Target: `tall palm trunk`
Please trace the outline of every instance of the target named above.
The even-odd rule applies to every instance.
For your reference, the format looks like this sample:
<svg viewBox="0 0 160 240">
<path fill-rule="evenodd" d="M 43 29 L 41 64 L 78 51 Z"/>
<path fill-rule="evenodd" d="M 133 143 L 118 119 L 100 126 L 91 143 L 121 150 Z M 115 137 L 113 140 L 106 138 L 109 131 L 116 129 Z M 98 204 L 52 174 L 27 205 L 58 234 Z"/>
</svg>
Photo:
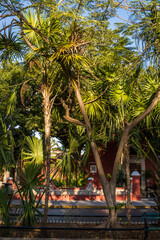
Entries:
<svg viewBox="0 0 160 240">
<path fill-rule="evenodd" d="M 50 141 L 51 133 L 51 111 L 52 105 L 50 99 L 50 92 L 47 86 L 47 84 L 45 84 L 42 86 L 43 104 L 44 119 L 45 131 L 45 164 L 46 170 L 45 168 L 46 173 L 45 186 L 46 184 L 45 201 L 44 213 L 43 224 L 46 225 L 47 223 L 48 205 L 49 197 L 50 176 L 50 170 L 51 152 L 51 145 Z"/>
<path fill-rule="evenodd" d="M 43 79 L 43 83 L 41 86 L 41 91 L 43 98 L 43 110 L 44 116 L 45 134 L 45 145 L 44 154 L 45 158 L 44 159 L 46 170 L 45 168 L 46 174 L 46 179 L 45 183 L 46 187 L 45 192 L 45 202 L 44 213 L 43 224 L 46 225 L 47 223 L 48 206 L 49 196 L 50 178 L 50 171 L 51 153 L 51 144 L 50 140 L 51 136 L 51 112 L 53 105 L 55 99 L 58 93 L 58 89 L 54 97 L 51 97 L 52 89 L 51 87 L 53 83 L 49 86 L 48 84 L 47 73 L 47 63 L 45 63 L 44 70 L 42 71 Z"/>
</svg>

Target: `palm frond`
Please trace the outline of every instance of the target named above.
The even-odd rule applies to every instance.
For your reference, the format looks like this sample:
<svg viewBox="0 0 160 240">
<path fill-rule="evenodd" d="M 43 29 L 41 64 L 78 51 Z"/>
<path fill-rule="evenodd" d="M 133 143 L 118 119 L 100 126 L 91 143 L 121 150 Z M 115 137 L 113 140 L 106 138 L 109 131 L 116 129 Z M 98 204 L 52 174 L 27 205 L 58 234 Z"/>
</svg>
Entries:
<svg viewBox="0 0 160 240">
<path fill-rule="evenodd" d="M 17 102 L 16 89 L 12 91 L 14 92 L 11 93 L 10 99 L 9 97 L 7 108 L 6 113 L 7 117 L 9 114 L 13 114 L 15 110 L 16 104 Z"/>
<path fill-rule="evenodd" d="M 0 60 L 13 60 L 18 58 L 22 58 L 24 56 L 25 50 L 24 46 L 24 42 L 22 41 L 18 38 L 18 34 L 14 34 L 16 33 L 12 32 L 12 28 L 8 28 L 8 32 L 7 33 L 5 32 L 4 34 L 0 33 Z"/>
<path fill-rule="evenodd" d="M 41 166 L 43 163 L 43 150 L 42 139 L 38 139 L 38 138 L 32 136 L 32 137 L 27 136 L 25 139 L 25 144 L 23 148 L 21 153 L 21 157 L 22 161 L 27 162 L 25 161 L 33 162 L 38 165 Z"/>
</svg>

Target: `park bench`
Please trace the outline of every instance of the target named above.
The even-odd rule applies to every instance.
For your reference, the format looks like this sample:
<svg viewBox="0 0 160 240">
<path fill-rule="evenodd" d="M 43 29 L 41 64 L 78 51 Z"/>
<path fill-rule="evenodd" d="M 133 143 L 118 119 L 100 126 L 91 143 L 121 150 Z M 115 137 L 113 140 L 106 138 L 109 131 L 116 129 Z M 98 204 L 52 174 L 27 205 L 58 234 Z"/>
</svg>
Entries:
<svg viewBox="0 0 160 240">
<path fill-rule="evenodd" d="M 158 220 L 159 223 L 160 217 L 160 213 L 153 212 L 151 213 L 143 213 L 142 218 L 144 220 L 145 228 L 145 235 L 144 240 L 147 240 L 148 238 L 148 232 L 151 231 L 160 231 L 160 224 L 155 224 L 155 223 L 154 221 L 154 225 L 149 225 L 151 221 Z"/>
</svg>

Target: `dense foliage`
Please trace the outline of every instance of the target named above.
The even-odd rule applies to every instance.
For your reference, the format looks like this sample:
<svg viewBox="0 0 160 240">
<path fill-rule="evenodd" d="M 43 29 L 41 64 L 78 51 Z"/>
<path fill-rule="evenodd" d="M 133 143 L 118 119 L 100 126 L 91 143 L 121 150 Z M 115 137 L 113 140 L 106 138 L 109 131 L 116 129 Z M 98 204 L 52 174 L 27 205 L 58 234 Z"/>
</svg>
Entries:
<svg viewBox="0 0 160 240">
<path fill-rule="evenodd" d="M 3 23 L 0 32 L 0 56 L 1 60 L 0 73 L 0 113 L 1 123 L 0 128 L 2 132 L 0 136 L 0 170 L 14 168 L 24 164 L 24 174 L 27 178 L 27 169 L 30 163 L 42 166 L 46 164 L 46 188 L 45 217 L 47 212 L 49 194 L 50 168 L 53 159 L 54 165 L 53 175 L 59 172 L 63 179 L 61 183 L 65 180 L 72 185 L 74 181 L 70 181 L 75 176 L 76 185 L 81 185 L 81 169 L 85 169 L 91 146 L 96 157 L 98 154 L 97 145 L 101 144 L 105 145 L 109 141 L 114 140 L 118 142 L 121 149 L 117 154 L 113 174 L 109 183 L 104 175 L 102 167 L 97 167 L 102 174 L 103 190 L 110 189 L 115 192 L 116 179 L 121 173 L 120 159 L 125 152 L 124 145 L 138 154 L 142 153 L 141 142 L 147 142 L 146 137 L 155 134 L 159 134 L 159 122 L 160 104 L 158 100 L 160 78 L 159 65 L 160 34 L 159 30 L 160 23 L 159 4 L 158 0 L 128 2 L 118 1 L 103 1 L 87 0 L 59 1 L 49 0 L 45 1 L 37 0 L 28 1 L 2 0 L 0 7 L 0 18 Z M 121 13 L 125 15 L 129 13 L 129 17 L 123 24 L 119 23 L 115 29 L 110 29 L 110 21 Z M 35 209 L 30 210 L 32 216 L 24 218 L 25 224 L 35 224 Z M 29 204 L 27 198 L 30 193 L 33 206 L 35 200 L 31 193 L 23 191 L 23 187 L 18 190 L 23 193 L 22 198 L 26 198 L 25 204 Z M 115 206 L 114 193 L 110 198 L 106 195 L 107 202 L 113 210 Z M 51 140 L 53 136 L 61 142 L 61 147 L 53 146 Z M 39 141 L 35 136 L 36 132 L 41 136 Z M 95 157 L 98 166 L 101 159 Z M 152 141 L 155 147 L 156 149 L 156 141 Z M 132 40 L 136 40 L 134 46 Z M 110 226 L 114 226 L 114 220 Z"/>
</svg>

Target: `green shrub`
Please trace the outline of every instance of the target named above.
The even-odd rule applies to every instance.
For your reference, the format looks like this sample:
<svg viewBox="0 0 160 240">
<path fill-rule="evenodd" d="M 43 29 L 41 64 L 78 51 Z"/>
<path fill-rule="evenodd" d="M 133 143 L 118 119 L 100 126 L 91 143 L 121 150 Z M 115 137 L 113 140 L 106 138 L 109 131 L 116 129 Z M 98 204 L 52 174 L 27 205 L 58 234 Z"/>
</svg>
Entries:
<svg viewBox="0 0 160 240">
<path fill-rule="evenodd" d="M 20 196 L 21 200 L 21 213 L 20 211 L 21 219 L 21 223 L 26 226 L 34 226 L 36 223 L 36 215 L 37 213 L 40 217 L 42 215 L 38 208 L 39 208 L 40 202 L 44 192 L 42 193 L 40 192 L 40 188 L 45 186 L 43 184 L 45 180 L 43 174 L 41 174 L 41 167 L 40 167 L 36 164 L 32 162 L 29 162 L 22 171 L 20 175 L 19 181 L 18 185 L 16 182 L 17 188 L 17 192 Z M 37 202 L 36 200 L 37 196 L 39 200 Z"/>
<path fill-rule="evenodd" d="M 9 190 L 7 186 L 6 188 L 5 186 L 0 189 L 0 215 L 2 223 L 3 224 L 6 226 L 8 226 L 10 223 L 10 206 L 12 201 L 13 193 L 9 194 Z"/>
<path fill-rule="evenodd" d="M 67 179 L 57 178 L 51 180 L 56 187 L 61 188 L 70 187 L 68 188 L 81 187 L 85 187 L 87 184 L 88 179 L 88 175 L 87 172 L 83 173 L 82 173 L 77 176 L 77 180 L 73 175 L 72 173 L 72 178 L 68 180 Z"/>
</svg>

